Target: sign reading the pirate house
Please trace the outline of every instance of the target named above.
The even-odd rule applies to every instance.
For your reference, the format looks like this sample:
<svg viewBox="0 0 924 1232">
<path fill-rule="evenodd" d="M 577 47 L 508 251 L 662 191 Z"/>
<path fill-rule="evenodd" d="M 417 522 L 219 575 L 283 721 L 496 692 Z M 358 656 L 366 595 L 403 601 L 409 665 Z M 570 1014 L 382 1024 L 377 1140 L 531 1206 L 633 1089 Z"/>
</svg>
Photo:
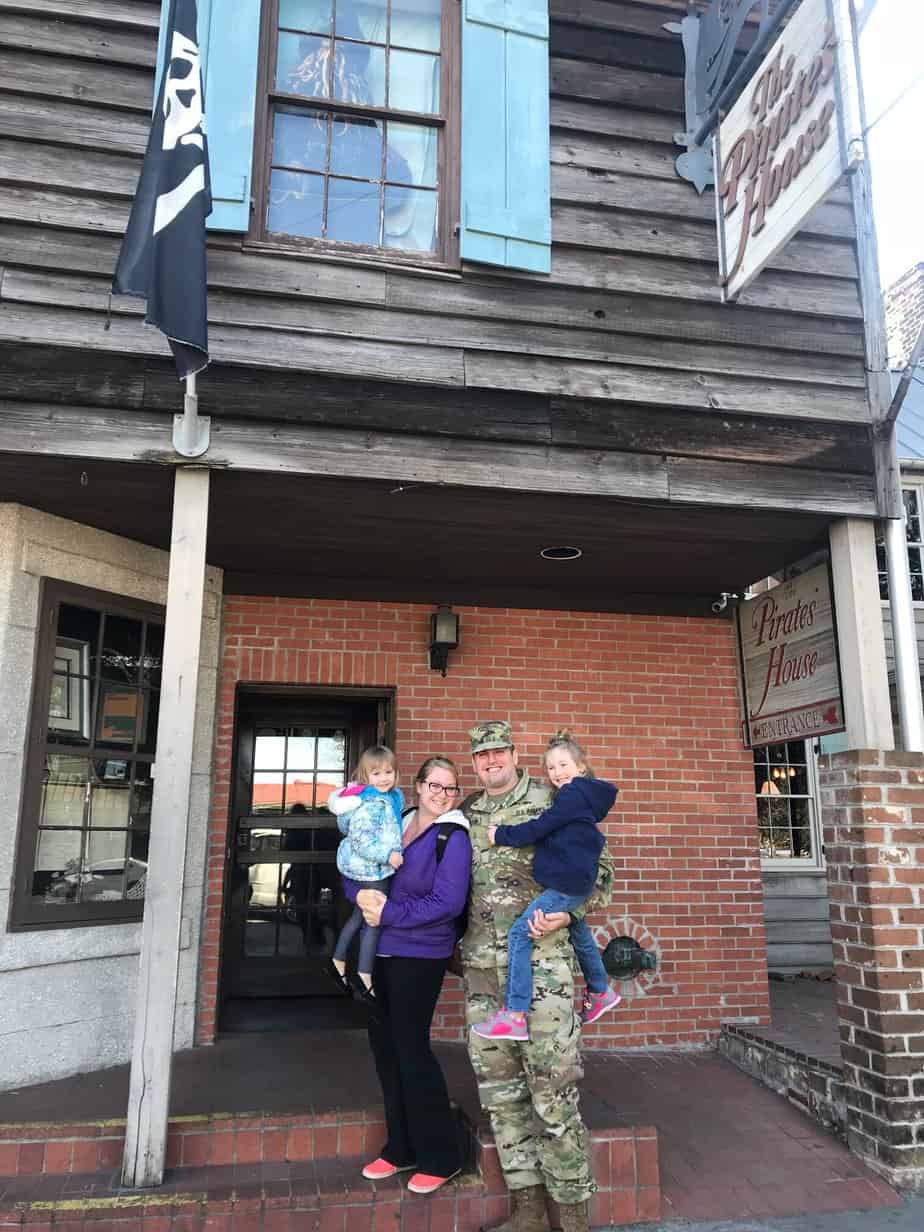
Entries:
<svg viewBox="0 0 924 1232">
<path fill-rule="evenodd" d="M 832 601 L 827 565 L 821 565 L 742 604 L 737 612 L 748 736 L 752 747 L 818 736 L 845 729 Z"/>
<path fill-rule="evenodd" d="M 714 145 L 720 273 L 724 300 L 734 299 L 790 239 L 846 172 L 852 170 L 862 153 L 853 48 L 849 19 L 843 0 L 804 0 L 719 128 Z"/>
</svg>

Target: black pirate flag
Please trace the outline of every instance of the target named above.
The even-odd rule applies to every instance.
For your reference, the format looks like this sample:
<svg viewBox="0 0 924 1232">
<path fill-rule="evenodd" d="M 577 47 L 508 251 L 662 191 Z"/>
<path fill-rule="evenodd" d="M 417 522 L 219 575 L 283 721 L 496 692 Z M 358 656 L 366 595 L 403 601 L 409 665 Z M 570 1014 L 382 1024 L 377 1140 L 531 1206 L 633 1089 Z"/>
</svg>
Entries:
<svg viewBox="0 0 924 1232">
<path fill-rule="evenodd" d="M 147 298 L 146 321 L 158 327 L 169 340 L 180 380 L 203 369 L 208 363 L 205 220 L 212 208 L 195 0 L 171 0 L 165 40 L 165 65 L 141 173 L 113 281 L 113 291 Z"/>
</svg>

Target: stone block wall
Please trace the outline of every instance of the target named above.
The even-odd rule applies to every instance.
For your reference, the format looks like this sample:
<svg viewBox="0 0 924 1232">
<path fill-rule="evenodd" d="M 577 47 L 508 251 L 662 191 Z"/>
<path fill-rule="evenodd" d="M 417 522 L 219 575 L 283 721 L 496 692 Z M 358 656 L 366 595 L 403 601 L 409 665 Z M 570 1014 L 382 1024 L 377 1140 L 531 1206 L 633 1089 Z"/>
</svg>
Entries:
<svg viewBox="0 0 924 1232">
<path fill-rule="evenodd" d="M 847 1136 L 852 1149 L 894 1184 L 924 1190 L 924 754 L 860 750 L 833 754 L 820 759 L 820 782 L 847 1110 Z"/>
</svg>

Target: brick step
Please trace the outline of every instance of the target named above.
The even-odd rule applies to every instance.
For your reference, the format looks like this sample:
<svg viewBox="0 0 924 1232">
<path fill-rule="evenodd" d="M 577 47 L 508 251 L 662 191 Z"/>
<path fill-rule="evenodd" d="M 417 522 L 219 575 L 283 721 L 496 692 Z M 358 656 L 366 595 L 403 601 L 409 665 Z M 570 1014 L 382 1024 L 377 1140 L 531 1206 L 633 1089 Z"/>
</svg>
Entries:
<svg viewBox="0 0 924 1232">
<path fill-rule="evenodd" d="M 55 1125 L 38 1123 L 0 1126 L 0 1225 L 51 1224 L 60 1232 L 78 1232 L 71 1224 L 126 1221 L 123 1232 L 164 1232 L 175 1227 L 192 1232 L 208 1217 L 208 1232 L 228 1232 L 223 1223 L 234 1215 L 234 1232 L 284 1232 L 297 1215 L 299 1232 L 344 1227 L 337 1219 L 349 1217 L 348 1232 L 365 1227 L 427 1232 L 466 1232 L 505 1214 L 508 1200 L 493 1137 L 483 1119 L 474 1123 L 458 1109 L 467 1159 L 465 1174 L 439 1195 L 425 1200 L 406 1191 L 406 1176 L 375 1186 L 361 1178 L 361 1166 L 379 1152 L 385 1134 L 381 1107 L 310 1114 L 237 1114 L 170 1118 L 168 1137 L 168 1169 L 163 1186 L 144 1191 L 122 1189 L 119 1178 L 126 1121 L 112 1120 Z M 657 1132 L 651 1127 L 594 1128 L 591 1135 L 594 1175 L 599 1191 L 592 1200 L 591 1221 L 599 1227 L 657 1220 L 661 1211 Z M 320 1212 L 315 1223 L 304 1221 L 311 1211 Z M 422 1203 L 432 1211 L 428 1216 L 419 1212 Z"/>
</svg>

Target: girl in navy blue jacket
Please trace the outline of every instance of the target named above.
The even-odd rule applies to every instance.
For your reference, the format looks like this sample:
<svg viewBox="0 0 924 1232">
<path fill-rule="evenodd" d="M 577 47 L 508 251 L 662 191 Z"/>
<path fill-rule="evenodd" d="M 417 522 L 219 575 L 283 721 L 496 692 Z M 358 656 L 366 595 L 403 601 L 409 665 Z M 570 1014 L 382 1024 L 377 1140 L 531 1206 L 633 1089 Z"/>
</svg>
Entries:
<svg viewBox="0 0 924 1232">
<path fill-rule="evenodd" d="M 508 935 L 508 979 L 505 1005 L 486 1021 L 473 1025 L 473 1032 L 488 1039 L 529 1040 L 526 1018 L 533 996 L 531 957 L 533 945 L 528 924 L 534 913 L 572 912 L 583 904 L 596 882 L 599 857 L 605 841 L 598 827 L 613 806 L 618 790 L 613 784 L 593 777 L 582 748 L 565 729 L 550 740 L 546 753 L 546 770 L 555 793 L 552 805 L 535 819 L 515 825 L 489 827 L 487 833 L 490 844 L 517 847 L 535 844 L 533 875 L 543 890 L 511 926 Z M 622 998 L 609 986 L 600 953 L 584 918 L 574 919 L 569 927 L 570 938 L 587 985 L 581 1018 L 585 1026 L 616 1007 Z"/>
</svg>

